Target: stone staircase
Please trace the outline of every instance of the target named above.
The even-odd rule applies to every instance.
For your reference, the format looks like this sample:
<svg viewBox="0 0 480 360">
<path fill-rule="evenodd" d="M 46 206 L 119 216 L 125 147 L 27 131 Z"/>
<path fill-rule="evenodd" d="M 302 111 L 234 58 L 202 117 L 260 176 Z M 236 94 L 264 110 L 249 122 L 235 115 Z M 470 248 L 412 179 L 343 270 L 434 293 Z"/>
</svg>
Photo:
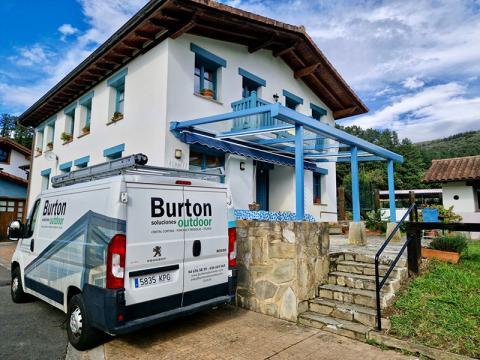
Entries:
<svg viewBox="0 0 480 360">
<path fill-rule="evenodd" d="M 330 254 L 330 268 L 328 284 L 320 285 L 318 289 L 318 297 L 308 302 L 308 310 L 299 316 L 299 323 L 359 340 L 365 341 L 369 331 L 376 327 L 376 317 L 375 272 L 373 255 L 359 254 L 347 252 Z M 390 275 L 381 292 L 381 308 L 384 309 L 392 304 L 396 292 L 407 278 L 408 274 L 405 257 L 402 257 Z M 391 258 L 386 257 L 381 259 L 379 268 L 380 276 L 384 275 L 392 262 Z M 389 323 L 388 319 L 382 319 L 382 328 L 389 328 Z"/>
</svg>

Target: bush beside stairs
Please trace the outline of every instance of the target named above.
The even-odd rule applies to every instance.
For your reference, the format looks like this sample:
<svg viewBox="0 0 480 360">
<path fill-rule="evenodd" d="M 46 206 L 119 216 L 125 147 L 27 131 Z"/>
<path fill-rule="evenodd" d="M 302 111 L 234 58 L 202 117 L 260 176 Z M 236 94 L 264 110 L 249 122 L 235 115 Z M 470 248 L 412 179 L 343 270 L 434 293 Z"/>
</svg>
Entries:
<svg viewBox="0 0 480 360">
<path fill-rule="evenodd" d="M 368 332 L 376 327 L 376 305 L 374 256 L 344 252 L 330 255 L 330 269 L 328 279 L 328 284 L 318 285 L 318 297 L 308 302 L 308 310 L 300 314 L 298 320 L 300 324 L 313 327 L 359 340 L 365 341 L 368 336 Z M 390 275 L 381 292 L 381 308 L 384 309 L 392 304 L 397 290 L 407 278 L 408 274 L 406 258 L 402 257 Z M 380 276 L 384 275 L 393 260 L 388 258 L 382 258 L 379 266 Z M 382 319 L 382 329 L 388 329 L 389 325 L 388 319 Z"/>
</svg>

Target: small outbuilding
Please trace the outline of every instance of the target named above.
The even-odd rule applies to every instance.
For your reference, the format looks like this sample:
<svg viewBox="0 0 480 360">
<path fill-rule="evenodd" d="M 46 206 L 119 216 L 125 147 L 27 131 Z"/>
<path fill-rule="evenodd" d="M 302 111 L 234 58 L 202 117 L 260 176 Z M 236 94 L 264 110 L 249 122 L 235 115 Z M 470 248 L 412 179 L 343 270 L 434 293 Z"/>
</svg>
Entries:
<svg viewBox="0 0 480 360">
<path fill-rule="evenodd" d="M 453 206 L 454 212 L 462 216 L 463 222 L 472 223 L 480 223 L 480 155 L 446 159 L 433 160 L 431 166 L 427 172 L 423 180 L 426 183 L 438 183 L 442 185 L 443 193 L 443 206 L 446 208 Z"/>
</svg>

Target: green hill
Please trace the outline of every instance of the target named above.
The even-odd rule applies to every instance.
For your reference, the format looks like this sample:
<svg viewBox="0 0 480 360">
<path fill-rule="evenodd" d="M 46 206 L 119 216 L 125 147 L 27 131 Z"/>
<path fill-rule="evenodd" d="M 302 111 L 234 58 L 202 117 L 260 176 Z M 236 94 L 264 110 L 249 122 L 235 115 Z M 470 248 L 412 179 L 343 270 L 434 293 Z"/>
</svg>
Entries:
<svg viewBox="0 0 480 360">
<path fill-rule="evenodd" d="M 476 155 L 480 155 L 480 131 L 469 131 L 471 132 L 460 133 L 446 138 L 422 142 L 413 144 L 420 150 L 425 161 L 425 166 L 429 167 L 432 159 L 441 159 Z"/>
</svg>

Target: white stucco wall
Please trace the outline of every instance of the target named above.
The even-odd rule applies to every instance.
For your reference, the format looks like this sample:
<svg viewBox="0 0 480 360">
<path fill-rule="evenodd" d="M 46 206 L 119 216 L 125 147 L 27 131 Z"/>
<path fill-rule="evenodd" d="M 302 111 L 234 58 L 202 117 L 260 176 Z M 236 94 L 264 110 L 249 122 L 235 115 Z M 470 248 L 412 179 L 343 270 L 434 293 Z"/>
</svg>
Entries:
<svg viewBox="0 0 480 360">
<path fill-rule="evenodd" d="M 467 186 L 465 182 L 453 182 L 442 184 L 443 194 L 443 203 L 444 207 L 454 206 L 454 212 L 475 212 L 475 202 L 474 191 L 472 186 Z M 455 200 L 454 196 L 458 196 L 458 200 Z"/>
<path fill-rule="evenodd" d="M 0 163 L 0 168 L 2 168 L 4 172 L 11 174 L 11 175 L 25 179 L 28 177 L 25 171 L 19 168 L 18 166 L 29 165 L 30 161 L 26 156 L 15 150 L 11 148 L 10 159 L 9 163 Z"/>
<path fill-rule="evenodd" d="M 321 119 L 333 126 L 334 122 L 331 111 L 301 80 L 294 79 L 292 70 L 279 58 L 275 58 L 270 51 L 263 50 L 250 54 L 245 46 L 189 35 L 184 35 L 175 40 L 169 39 L 127 64 L 128 73 L 125 79 L 125 100 L 124 119 L 107 126 L 111 116 L 111 90 L 106 80 L 94 87 L 90 134 L 80 137 L 81 129 L 80 123 L 81 109 L 77 106 L 74 140 L 64 146 L 59 136 L 65 129 L 66 117 L 62 110 L 57 115 L 55 128 L 54 152 L 59 158 L 58 163 L 47 161 L 43 155 L 33 158 L 31 194 L 34 198 L 41 190 L 41 170 L 52 168 L 51 176 L 58 175 L 58 165 L 86 156 L 90 156 L 90 165 L 105 161 L 102 150 L 125 142 L 125 155 L 140 152 L 147 154 L 151 165 L 188 169 L 189 146 L 179 141 L 169 130 L 171 121 L 182 121 L 231 111 L 231 103 L 242 98 L 242 78 L 237 71 L 240 67 L 266 80 L 267 85 L 259 90 L 259 97 L 273 103 L 273 95 L 278 93 L 280 102 L 284 104 L 283 89 L 303 98 L 304 102 L 296 110 L 307 115 L 311 115 L 310 102 L 322 107 L 329 113 Z M 227 66 L 218 71 L 218 101 L 213 101 L 194 95 L 194 67 L 195 55 L 190 49 L 191 42 L 227 60 Z M 235 207 L 246 208 L 255 198 L 254 168 L 252 160 L 246 159 L 246 171 L 239 171 L 240 158 L 226 156 L 226 180 L 231 186 Z M 329 170 L 322 183 L 322 205 L 313 205 L 311 172 L 306 171 L 305 178 L 306 211 L 322 219 L 336 220 L 336 197 L 335 164 L 321 165 Z M 293 168 L 275 166 L 275 170 L 288 174 L 284 184 L 277 184 L 275 176 L 271 175 L 270 193 L 271 210 L 294 210 L 295 185 Z M 175 149 L 183 149 L 182 159 L 174 159 Z M 44 153 L 48 136 L 48 128 L 44 134 L 43 149 Z"/>
</svg>

